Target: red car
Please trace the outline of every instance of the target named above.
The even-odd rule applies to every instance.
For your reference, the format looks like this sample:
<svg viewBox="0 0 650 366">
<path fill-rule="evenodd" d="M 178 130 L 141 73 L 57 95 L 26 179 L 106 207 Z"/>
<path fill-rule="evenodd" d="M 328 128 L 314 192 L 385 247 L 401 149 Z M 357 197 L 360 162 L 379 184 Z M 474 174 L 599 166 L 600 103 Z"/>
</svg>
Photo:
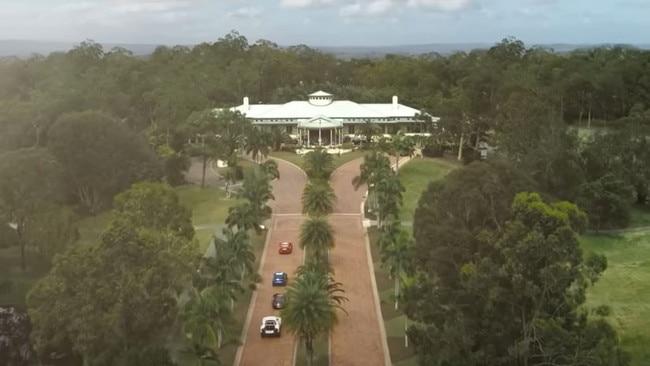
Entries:
<svg viewBox="0 0 650 366">
<path fill-rule="evenodd" d="M 280 242 L 278 248 L 278 253 L 281 254 L 291 254 L 292 252 L 292 243 L 290 242 Z"/>
</svg>

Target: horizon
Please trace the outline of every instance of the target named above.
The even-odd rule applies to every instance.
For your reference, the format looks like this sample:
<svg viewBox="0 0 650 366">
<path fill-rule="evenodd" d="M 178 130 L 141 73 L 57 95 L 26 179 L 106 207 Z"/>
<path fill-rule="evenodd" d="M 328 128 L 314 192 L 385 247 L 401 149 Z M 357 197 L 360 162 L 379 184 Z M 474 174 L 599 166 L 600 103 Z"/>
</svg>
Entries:
<svg viewBox="0 0 650 366">
<path fill-rule="evenodd" d="M 613 0 L 595 3 L 582 0 L 563 2 L 556 0 L 367 0 L 278 0 L 262 3 L 250 0 L 224 0 L 215 5 L 207 0 L 140 0 L 136 3 L 123 0 L 35 0 L 29 4 L 7 0 L 0 0 L 0 33 L 8 40 L 72 43 L 90 39 L 103 44 L 159 44 L 190 45 L 213 41 L 234 29 L 251 41 L 266 39 L 281 45 L 307 44 L 316 47 L 384 47 L 435 44 L 494 44 L 507 37 L 513 37 L 529 44 L 650 44 L 650 25 L 644 17 L 650 7 L 650 2 L 641 0 Z"/>
</svg>

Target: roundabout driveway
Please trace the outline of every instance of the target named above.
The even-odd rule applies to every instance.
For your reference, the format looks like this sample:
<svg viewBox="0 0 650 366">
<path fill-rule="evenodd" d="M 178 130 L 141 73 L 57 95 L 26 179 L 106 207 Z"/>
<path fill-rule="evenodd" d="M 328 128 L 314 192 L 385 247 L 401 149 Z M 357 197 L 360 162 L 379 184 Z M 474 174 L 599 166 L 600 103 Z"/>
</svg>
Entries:
<svg viewBox="0 0 650 366">
<path fill-rule="evenodd" d="M 244 335 L 236 356 L 235 365 L 248 366 L 292 366 L 296 344 L 294 337 L 289 333 L 284 331 L 280 338 L 260 338 L 260 332 L 261 319 L 265 316 L 279 315 L 279 310 L 274 310 L 271 304 L 273 293 L 284 292 L 284 287 L 271 287 L 271 281 L 273 272 L 282 271 L 288 273 L 290 283 L 296 268 L 303 264 L 304 254 L 298 245 L 299 239 L 299 230 L 302 220 L 300 196 L 307 179 L 302 170 L 292 164 L 276 158 L 280 174 L 280 179 L 273 182 L 273 192 L 276 199 L 270 203 L 274 213 L 268 226 L 269 231 L 261 259 L 259 272 L 262 281 L 252 296 L 246 323 L 244 327 Z M 283 241 L 291 241 L 294 245 L 292 255 L 279 255 L 277 249 L 277 244 Z"/>
</svg>

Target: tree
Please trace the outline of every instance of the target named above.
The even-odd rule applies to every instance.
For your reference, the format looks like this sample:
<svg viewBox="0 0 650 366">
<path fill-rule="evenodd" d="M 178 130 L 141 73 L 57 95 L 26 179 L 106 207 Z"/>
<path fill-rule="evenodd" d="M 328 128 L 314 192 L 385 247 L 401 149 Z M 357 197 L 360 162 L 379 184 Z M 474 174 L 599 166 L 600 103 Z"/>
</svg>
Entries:
<svg viewBox="0 0 650 366">
<path fill-rule="evenodd" d="M 77 225 L 79 218 L 70 207 L 59 205 L 53 205 L 41 208 L 39 212 L 32 216 L 25 226 L 24 234 L 24 241 L 28 247 L 32 249 L 44 263 L 50 264 L 55 255 L 64 251 L 68 245 L 73 243 L 79 239 L 79 231 Z"/>
<path fill-rule="evenodd" d="M 192 142 L 190 148 L 192 155 L 201 157 L 202 167 L 201 187 L 205 187 L 205 178 L 207 166 L 210 161 L 219 157 L 227 155 L 226 148 L 222 143 L 219 133 L 223 127 L 219 125 L 219 121 L 212 109 L 207 109 L 199 112 L 193 112 L 188 118 L 187 123 Z"/>
<path fill-rule="evenodd" d="M 32 224 L 43 219 L 43 211 L 49 208 L 54 204 L 59 203 L 63 200 L 63 177 L 61 167 L 45 149 L 38 148 L 36 149 L 22 149 L 9 152 L 0 155 L 0 218 L 3 224 L 12 227 L 16 232 L 17 241 L 20 246 L 21 256 L 21 267 L 24 272 L 26 268 L 26 256 L 25 252 L 29 237 L 26 231 L 39 229 Z M 38 234 L 34 230 L 32 238 Z"/>
<path fill-rule="evenodd" d="M 313 340 L 321 334 L 326 333 L 332 330 L 338 320 L 337 309 L 344 310 L 341 305 L 347 298 L 340 294 L 344 293 L 341 283 L 336 283 L 331 276 L 313 268 L 306 267 L 302 269 L 296 279 L 289 286 L 287 290 L 287 306 L 281 310 L 281 316 L 283 320 L 283 326 L 297 338 L 304 343 L 307 355 L 308 365 L 313 364 Z"/>
<path fill-rule="evenodd" d="M 185 304 L 184 312 L 183 316 L 184 320 L 184 328 L 191 344 L 198 344 L 200 350 L 204 347 L 209 348 L 215 352 L 223 346 L 225 334 L 230 331 L 235 322 L 232 310 L 228 305 L 228 299 L 227 295 L 211 287 L 207 287 L 200 291 L 194 289 L 189 302 Z M 200 358 L 203 355 L 196 355 Z"/>
<path fill-rule="evenodd" d="M 328 154 L 327 150 L 321 148 L 317 148 L 304 156 L 303 168 L 305 172 L 310 179 L 319 179 L 328 180 L 334 169 L 334 164 L 332 155 Z"/>
<path fill-rule="evenodd" d="M 300 248 L 308 250 L 313 253 L 313 260 L 318 261 L 327 261 L 326 255 L 335 244 L 334 237 L 334 232 L 326 217 L 310 217 L 302 223 L 300 230 L 300 240 L 299 244 Z"/>
<path fill-rule="evenodd" d="M 276 179 L 280 179 L 280 174 L 279 167 L 277 161 L 276 161 L 272 159 L 267 159 L 259 165 L 259 168 L 272 180 Z"/>
<path fill-rule="evenodd" d="M 382 265 L 387 268 L 389 275 L 394 279 L 394 284 L 395 310 L 398 310 L 401 287 L 402 274 L 410 269 L 411 262 L 410 253 L 410 249 L 412 246 L 413 240 L 408 232 L 402 228 L 401 222 L 395 221 L 388 227 L 382 231 L 378 244 L 380 244 Z"/>
<path fill-rule="evenodd" d="M 216 253 L 217 256 L 225 255 L 229 255 L 233 257 L 234 262 L 240 266 L 240 280 L 243 281 L 245 276 L 254 272 L 255 255 L 254 254 L 251 247 L 248 233 L 245 231 L 234 231 L 229 228 L 222 229 L 223 239 L 221 238 L 215 237 L 215 244 L 214 244 L 218 251 Z M 226 249 L 228 253 L 223 253 L 220 249 Z"/>
<path fill-rule="evenodd" d="M 381 134 L 381 130 L 380 126 L 374 123 L 369 120 L 365 120 L 363 124 L 359 126 L 359 132 L 358 134 L 364 137 L 364 143 L 367 145 L 371 144 L 373 137 L 380 136 Z"/>
<path fill-rule="evenodd" d="M 586 215 L 568 202 L 545 203 L 537 193 L 521 193 L 516 195 L 505 219 L 496 229 L 485 227 L 467 230 L 467 235 L 456 240 L 454 249 L 442 243 L 439 237 L 427 239 L 431 252 L 436 253 L 435 261 L 446 265 L 438 267 L 432 262 L 427 266 L 418 265 L 417 283 L 406 290 L 406 314 L 417 323 L 409 329 L 409 336 L 421 361 L 428 364 L 444 363 L 473 365 L 486 364 L 548 364 L 559 359 L 572 360 L 569 364 L 599 364 L 628 365 L 627 359 L 622 355 L 614 330 L 604 322 L 593 328 L 581 313 L 587 287 L 596 281 L 607 265 L 603 256 L 593 256 L 584 261 L 575 231 L 586 226 Z M 595 331 L 603 326 L 608 328 L 606 332 Z M 416 235 L 416 241 L 426 240 Z M 573 342 L 563 343 L 569 337 Z"/>
<path fill-rule="evenodd" d="M 251 128 L 246 138 L 246 153 L 251 155 L 255 163 L 259 163 L 263 158 L 267 157 L 270 151 L 269 147 L 270 143 L 270 136 L 266 131 L 259 128 Z"/>
<path fill-rule="evenodd" d="M 325 216 L 332 213 L 334 209 L 334 205 L 336 201 L 336 196 L 334 191 L 327 181 L 322 180 L 312 179 L 305 186 L 303 190 L 301 199 L 302 201 L 302 213 L 311 216 Z"/>
<path fill-rule="evenodd" d="M 262 206 L 256 205 L 248 201 L 246 201 L 228 209 L 228 215 L 225 222 L 228 228 L 236 227 L 239 230 L 248 231 L 253 230 L 259 234 L 264 221 L 268 219 L 271 215 L 271 208 L 268 206 Z"/>
<path fill-rule="evenodd" d="M 133 184 L 130 189 L 114 197 L 113 219 L 128 222 L 132 225 L 152 230 L 166 230 L 189 240 L 193 239 L 195 234 L 191 219 L 191 211 L 181 203 L 177 194 L 169 185 L 163 183 L 147 182 L 142 182 Z"/>
<path fill-rule="evenodd" d="M 160 225 L 163 220 L 128 219 L 134 216 L 124 210 L 128 207 L 136 207 L 129 200 L 137 202 L 144 196 L 156 201 L 140 212 L 172 212 L 172 208 L 179 204 L 162 195 L 141 195 L 143 186 L 137 186 L 133 192 L 121 196 L 117 211 L 113 212 L 113 219 L 107 230 L 103 232 L 97 245 L 80 247 L 73 246 L 56 258 L 53 269 L 31 289 L 27 298 L 30 318 L 33 324 L 32 334 L 36 350 L 41 354 L 45 351 L 65 348 L 69 342 L 76 353 L 81 355 L 86 363 L 103 363 L 110 364 L 134 350 L 157 345 L 160 332 L 170 328 L 177 315 L 177 303 L 180 294 L 186 287 L 196 269 L 195 259 L 196 241 L 179 234 L 172 219 L 167 225 Z M 153 222 L 159 225 L 154 229 L 148 228 Z"/>
<path fill-rule="evenodd" d="M 100 112 L 93 111 L 66 114 L 59 118 L 49 131 L 47 147 L 64 169 L 70 192 L 81 206 L 90 213 L 94 214 L 109 206 L 114 196 L 118 193 L 127 189 L 136 181 L 159 177 L 157 159 L 145 141 L 123 124 Z"/>
</svg>

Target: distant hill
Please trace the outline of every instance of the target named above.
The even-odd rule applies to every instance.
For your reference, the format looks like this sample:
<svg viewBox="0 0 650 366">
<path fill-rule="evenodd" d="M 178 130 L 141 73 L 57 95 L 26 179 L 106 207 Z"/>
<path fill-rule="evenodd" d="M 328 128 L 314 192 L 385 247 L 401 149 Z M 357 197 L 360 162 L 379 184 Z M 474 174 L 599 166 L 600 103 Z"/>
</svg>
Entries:
<svg viewBox="0 0 650 366">
<path fill-rule="evenodd" d="M 476 49 L 485 49 L 491 47 L 493 43 L 437 43 L 432 44 L 381 46 L 343 46 L 339 47 L 331 46 L 309 46 L 343 59 L 360 58 L 380 58 L 387 54 L 408 55 L 417 55 L 431 53 L 437 53 L 443 55 L 448 55 L 460 51 L 470 51 Z M 26 40 L 0 40 L 0 58 L 16 57 L 23 58 L 36 54 L 47 55 L 53 52 L 66 52 L 80 43 L 72 42 L 57 42 Z M 136 56 L 145 56 L 151 54 L 158 45 L 152 44 L 133 44 L 103 43 L 104 49 L 109 50 L 115 47 L 121 47 L 131 51 Z M 608 44 L 570 44 L 557 43 L 537 45 L 562 53 L 572 51 L 576 49 L 604 46 L 612 46 Z M 650 44 L 636 44 L 631 46 L 650 51 Z"/>
</svg>

